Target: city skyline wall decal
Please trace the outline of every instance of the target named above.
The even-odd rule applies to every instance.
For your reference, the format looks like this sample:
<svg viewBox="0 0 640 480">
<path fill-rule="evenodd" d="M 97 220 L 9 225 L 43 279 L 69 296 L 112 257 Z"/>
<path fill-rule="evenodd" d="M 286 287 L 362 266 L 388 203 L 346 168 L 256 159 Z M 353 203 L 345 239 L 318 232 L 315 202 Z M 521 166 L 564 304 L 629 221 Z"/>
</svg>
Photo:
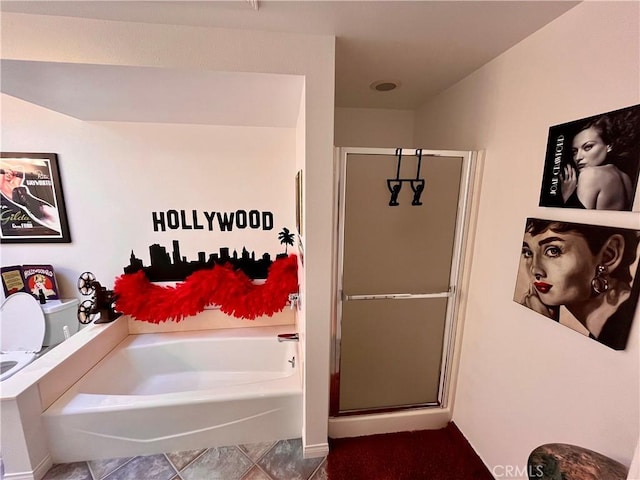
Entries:
<svg viewBox="0 0 640 480">
<path fill-rule="evenodd" d="M 232 250 L 228 247 L 220 247 L 218 252 L 208 254 L 204 251 L 199 251 L 196 260 L 189 260 L 181 254 L 179 240 L 172 240 L 172 251 L 168 252 L 166 247 L 157 243 L 149 246 L 150 265 L 145 266 L 142 260 L 136 256 L 132 249 L 129 264 L 123 268 L 124 274 L 130 274 L 142 270 L 151 282 L 174 281 L 182 281 L 196 271 L 213 267 L 216 265 L 229 264 L 242 271 L 251 279 L 266 279 L 271 265 L 273 261 L 269 253 L 265 253 L 258 257 L 254 251 L 249 252 L 244 246 L 239 255 L 237 249 Z M 293 236 L 286 228 L 279 237 L 282 244 L 293 245 Z M 275 258 L 287 257 L 287 253 L 278 253 Z"/>
</svg>

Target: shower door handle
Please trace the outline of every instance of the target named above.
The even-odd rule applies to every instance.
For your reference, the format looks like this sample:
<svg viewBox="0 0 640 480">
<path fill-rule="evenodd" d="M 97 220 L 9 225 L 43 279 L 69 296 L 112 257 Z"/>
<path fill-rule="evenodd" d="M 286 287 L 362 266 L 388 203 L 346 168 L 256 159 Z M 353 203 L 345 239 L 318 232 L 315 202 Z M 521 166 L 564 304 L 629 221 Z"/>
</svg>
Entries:
<svg viewBox="0 0 640 480">
<path fill-rule="evenodd" d="M 408 293 L 400 294 L 383 294 L 361 295 L 346 295 L 343 291 L 342 298 L 343 301 L 363 300 L 388 299 L 412 299 L 435 298 L 445 298 L 453 296 L 455 288 L 451 287 L 447 291 L 434 293 L 412 294 Z"/>
</svg>

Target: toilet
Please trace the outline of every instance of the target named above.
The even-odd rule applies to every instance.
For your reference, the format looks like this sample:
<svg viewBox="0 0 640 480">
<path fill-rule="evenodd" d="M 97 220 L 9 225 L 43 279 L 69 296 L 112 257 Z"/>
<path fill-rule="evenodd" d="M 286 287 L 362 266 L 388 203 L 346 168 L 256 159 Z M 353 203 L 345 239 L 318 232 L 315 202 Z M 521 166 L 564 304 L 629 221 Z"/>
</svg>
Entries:
<svg viewBox="0 0 640 480">
<path fill-rule="evenodd" d="M 19 292 L 9 296 L 0 306 L 0 381 L 5 380 L 30 363 L 36 358 L 36 354 L 41 350 L 45 332 L 45 316 L 37 300 L 30 294 L 23 292 Z"/>
<path fill-rule="evenodd" d="M 77 299 L 64 299 L 60 300 L 48 300 L 45 304 L 41 304 L 40 307 L 43 311 L 45 315 L 45 335 L 42 343 L 43 347 L 51 347 L 61 343 L 70 336 L 78 332 L 79 326 L 79 322 L 77 318 L 77 306 L 79 302 Z"/>
<path fill-rule="evenodd" d="M 78 331 L 78 321 L 76 317 L 76 311 L 77 299 L 65 300 L 52 300 L 42 305 L 29 293 L 19 292 L 9 296 L 0 307 L 0 382 L 10 377 L 33 361 L 43 347 L 50 347 L 60 343 Z"/>
</svg>

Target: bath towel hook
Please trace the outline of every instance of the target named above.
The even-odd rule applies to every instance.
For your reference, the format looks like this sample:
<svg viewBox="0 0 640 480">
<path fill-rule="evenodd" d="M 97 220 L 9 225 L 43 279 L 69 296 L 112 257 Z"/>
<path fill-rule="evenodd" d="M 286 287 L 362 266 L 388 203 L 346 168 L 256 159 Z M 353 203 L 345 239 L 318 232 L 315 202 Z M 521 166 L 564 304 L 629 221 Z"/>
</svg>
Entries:
<svg viewBox="0 0 640 480">
<path fill-rule="evenodd" d="M 420 178 L 422 155 L 422 149 L 416 149 L 415 154 L 417 161 L 416 173 L 415 178 L 400 178 L 402 157 L 402 148 L 396 148 L 395 153 L 397 158 L 396 177 L 387 179 L 387 187 L 391 194 L 388 206 L 399 206 L 398 197 L 404 181 L 409 183 L 413 193 L 413 198 L 411 204 L 415 206 L 422 205 L 420 198 L 425 186 L 425 180 Z"/>
<path fill-rule="evenodd" d="M 421 166 L 422 154 L 422 149 L 416 149 L 416 156 L 418 157 L 417 166 L 416 176 L 416 180 L 419 180 Z"/>
<path fill-rule="evenodd" d="M 399 206 L 397 199 L 402 186 L 402 180 L 400 179 L 400 175 L 402 156 L 402 148 L 396 148 L 395 155 L 397 156 L 397 160 L 396 179 L 387 179 L 387 186 L 391 194 L 390 200 L 388 204 L 390 206 Z"/>
<path fill-rule="evenodd" d="M 410 182 L 411 188 L 413 192 L 412 206 L 417 206 L 422 205 L 420 198 L 425 186 L 425 180 L 420 178 L 421 163 L 422 157 L 422 149 L 416 149 L 416 155 L 418 158 L 417 163 L 416 178 Z"/>
</svg>

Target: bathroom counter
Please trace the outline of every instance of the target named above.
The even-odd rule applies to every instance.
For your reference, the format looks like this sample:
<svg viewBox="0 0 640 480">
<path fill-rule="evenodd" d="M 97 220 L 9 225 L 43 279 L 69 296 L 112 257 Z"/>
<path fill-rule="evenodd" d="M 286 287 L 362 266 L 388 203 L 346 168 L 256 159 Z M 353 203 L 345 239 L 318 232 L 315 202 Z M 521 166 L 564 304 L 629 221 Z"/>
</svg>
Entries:
<svg viewBox="0 0 640 480">
<path fill-rule="evenodd" d="M 13 399 L 32 386 L 40 382 L 57 369 L 71 357 L 78 354 L 86 345 L 102 334 L 110 330 L 122 330 L 122 339 L 127 335 L 127 320 L 124 316 L 111 323 L 105 324 L 92 324 L 82 329 L 65 341 L 53 347 L 46 347 L 40 351 L 36 359 L 17 373 L 0 383 L 0 400 Z"/>
</svg>

